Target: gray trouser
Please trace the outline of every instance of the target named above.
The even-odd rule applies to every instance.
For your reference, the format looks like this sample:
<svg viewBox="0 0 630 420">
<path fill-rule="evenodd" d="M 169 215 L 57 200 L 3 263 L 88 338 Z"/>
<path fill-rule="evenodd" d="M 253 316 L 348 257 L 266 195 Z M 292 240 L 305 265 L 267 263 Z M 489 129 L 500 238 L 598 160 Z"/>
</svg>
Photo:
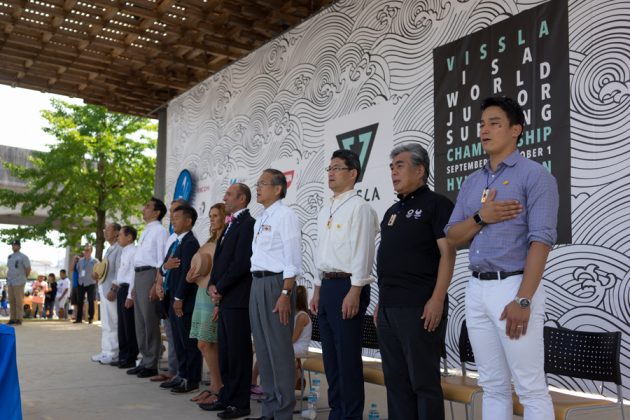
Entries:
<svg viewBox="0 0 630 420">
<path fill-rule="evenodd" d="M 281 273 L 270 277 L 253 278 L 251 290 L 249 311 L 252 333 L 254 340 L 256 358 L 259 368 L 261 385 L 264 393 L 262 415 L 277 420 L 289 420 L 293 418 L 293 410 L 295 406 L 295 395 L 294 391 L 295 381 L 295 359 L 292 341 L 295 311 L 295 295 L 291 294 L 291 312 L 288 325 L 284 326 L 280 323 L 279 314 L 272 312 L 281 293 L 284 281 Z"/>
<path fill-rule="evenodd" d="M 157 367 L 160 354 L 161 341 L 160 330 L 160 319 L 157 314 L 154 302 L 150 302 L 149 297 L 149 293 L 155 279 L 156 269 L 150 269 L 144 271 L 135 273 L 134 287 L 135 291 L 134 310 L 135 324 L 137 341 L 139 350 L 142 355 L 142 360 L 141 365 L 148 369 L 156 369 Z"/>
<path fill-rule="evenodd" d="M 175 343 L 173 337 L 172 327 L 170 322 L 168 318 L 164 319 L 165 331 L 167 337 L 168 345 L 168 372 L 173 374 L 178 375 L 178 363 L 176 354 L 175 349 Z"/>
</svg>

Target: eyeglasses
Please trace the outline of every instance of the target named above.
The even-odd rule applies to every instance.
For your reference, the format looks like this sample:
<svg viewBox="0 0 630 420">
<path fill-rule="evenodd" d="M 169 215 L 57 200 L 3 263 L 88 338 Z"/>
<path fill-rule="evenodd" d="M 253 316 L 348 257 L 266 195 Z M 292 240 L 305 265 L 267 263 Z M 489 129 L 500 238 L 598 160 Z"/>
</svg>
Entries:
<svg viewBox="0 0 630 420">
<path fill-rule="evenodd" d="M 352 168 L 344 167 L 334 167 L 328 166 L 330 167 L 326 167 L 325 170 L 327 172 L 337 172 L 345 170 L 352 170 Z"/>
<path fill-rule="evenodd" d="M 266 186 L 271 186 L 276 185 L 271 182 L 264 182 L 260 181 L 262 182 L 257 182 L 255 185 L 256 188 Z"/>
</svg>

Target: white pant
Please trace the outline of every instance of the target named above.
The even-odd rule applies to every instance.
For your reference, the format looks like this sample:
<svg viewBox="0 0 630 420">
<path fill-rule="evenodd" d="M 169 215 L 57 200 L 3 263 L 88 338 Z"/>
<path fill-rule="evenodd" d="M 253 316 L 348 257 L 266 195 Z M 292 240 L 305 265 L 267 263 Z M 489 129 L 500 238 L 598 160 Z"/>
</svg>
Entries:
<svg viewBox="0 0 630 420">
<path fill-rule="evenodd" d="M 101 344 L 102 350 L 102 354 L 117 358 L 119 352 L 118 335 L 117 329 L 118 325 L 117 306 L 116 301 L 110 302 L 106 297 L 109 290 L 103 290 L 102 285 L 99 285 L 100 305 L 100 309 L 102 332 Z"/>
<path fill-rule="evenodd" d="M 530 318 L 525 335 L 516 340 L 509 339 L 505 331 L 506 320 L 499 321 L 502 310 L 516 297 L 523 276 L 512 276 L 502 280 L 480 280 L 470 276 L 466 291 L 466 319 L 469 336 L 479 374 L 479 383 L 484 389 L 482 409 L 483 419 L 492 420 L 508 420 L 513 418 L 511 379 L 513 379 L 516 392 L 524 409 L 524 420 L 554 420 L 553 407 L 545 379 L 544 368 L 544 349 L 543 330 L 545 318 L 545 291 L 541 282 L 532 300 Z"/>
</svg>

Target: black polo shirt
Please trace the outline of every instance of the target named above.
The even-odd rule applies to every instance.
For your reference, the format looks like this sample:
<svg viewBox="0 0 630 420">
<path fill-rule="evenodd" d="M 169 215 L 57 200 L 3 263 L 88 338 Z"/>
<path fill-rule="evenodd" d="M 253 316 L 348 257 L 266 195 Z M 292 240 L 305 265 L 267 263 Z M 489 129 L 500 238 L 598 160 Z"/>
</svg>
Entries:
<svg viewBox="0 0 630 420">
<path fill-rule="evenodd" d="M 439 262 L 441 256 L 436 240 L 445 237 L 444 228 L 448 222 L 454 206 L 449 199 L 432 191 L 425 185 L 403 198 L 387 210 L 381 223 L 381 239 L 377 257 L 377 268 L 379 291 L 379 305 L 383 307 L 404 307 L 424 305 L 431 296 L 436 284 Z"/>
</svg>

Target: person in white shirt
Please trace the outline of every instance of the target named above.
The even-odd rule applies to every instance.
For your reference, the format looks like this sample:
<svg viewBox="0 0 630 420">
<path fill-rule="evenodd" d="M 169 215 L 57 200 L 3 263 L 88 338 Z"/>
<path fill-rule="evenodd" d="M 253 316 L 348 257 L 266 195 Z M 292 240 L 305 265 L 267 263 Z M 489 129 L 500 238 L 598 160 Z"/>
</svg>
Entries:
<svg viewBox="0 0 630 420">
<path fill-rule="evenodd" d="M 333 193 L 328 203 L 323 206 L 318 217 L 318 244 L 316 256 L 316 267 L 319 275 L 314 279 L 315 288 L 311 304 L 311 312 L 318 314 L 325 372 L 329 386 L 328 400 L 331 410 L 330 419 L 362 419 L 365 398 L 364 391 L 362 356 L 362 320 L 370 300 L 370 284 L 376 280 L 371 275 L 375 252 L 375 240 L 378 229 L 378 219 L 375 210 L 358 195 L 354 187 L 361 174 L 360 160 L 356 153 L 349 150 L 338 150 L 333 153 L 328 169 L 328 184 Z"/>
<path fill-rule="evenodd" d="M 66 319 L 67 317 L 65 310 L 66 303 L 67 303 L 70 290 L 70 280 L 67 276 L 66 270 L 62 269 L 60 272 L 60 278 L 57 284 L 57 293 L 55 299 L 55 313 L 59 319 Z"/>
<path fill-rule="evenodd" d="M 118 340 L 119 346 L 118 361 L 112 361 L 111 365 L 124 369 L 135 367 L 137 357 L 139 352 L 136 335 L 134 309 L 134 303 L 132 292 L 135 277 L 134 262 L 137 248 L 134 243 L 137 237 L 137 233 L 136 229 L 130 226 L 123 226 L 120 231 L 117 239 L 118 243 L 121 248 L 120 259 L 117 273 L 112 285 L 112 289 L 116 294 L 118 326 Z"/>
<path fill-rule="evenodd" d="M 116 276 L 118 268 L 121 249 L 117 242 L 117 238 L 122 225 L 117 223 L 108 223 L 103 231 L 105 240 L 110 244 L 105 253 L 104 260 L 107 260 L 107 271 L 103 279 L 99 282 L 98 287 L 100 299 L 101 339 L 101 353 L 92 356 L 92 361 L 107 364 L 117 360 L 119 350 L 117 325 L 118 325 L 116 293 L 112 288 L 113 282 Z"/>
<path fill-rule="evenodd" d="M 265 169 L 256 183 L 257 201 L 266 208 L 254 226 L 254 237 L 252 245 L 251 270 L 253 279 L 251 288 L 249 314 L 264 395 L 262 413 L 264 418 L 273 418 L 277 420 L 291 420 L 295 404 L 294 385 L 294 351 L 292 341 L 294 323 L 295 299 L 293 293 L 296 277 L 302 274 L 301 247 L 301 230 L 297 216 L 291 208 L 283 204 L 282 199 L 286 196 L 287 182 L 283 173 L 274 169 Z"/>
<path fill-rule="evenodd" d="M 146 225 L 140 239 L 134 260 L 134 267 L 135 273 L 132 294 L 134 301 L 134 311 L 136 334 L 139 350 L 142 355 L 142 361 L 137 367 L 129 369 L 127 373 L 131 375 L 136 375 L 140 378 L 147 378 L 157 375 L 157 367 L 161 349 L 160 319 L 156 310 L 156 304 L 150 300 L 150 292 L 154 285 L 158 268 L 162 265 L 165 246 L 169 236 L 168 232 L 161 223 L 166 211 L 166 205 L 160 200 L 154 197 L 144 205 L 142 213 Z"/>
</svg>

